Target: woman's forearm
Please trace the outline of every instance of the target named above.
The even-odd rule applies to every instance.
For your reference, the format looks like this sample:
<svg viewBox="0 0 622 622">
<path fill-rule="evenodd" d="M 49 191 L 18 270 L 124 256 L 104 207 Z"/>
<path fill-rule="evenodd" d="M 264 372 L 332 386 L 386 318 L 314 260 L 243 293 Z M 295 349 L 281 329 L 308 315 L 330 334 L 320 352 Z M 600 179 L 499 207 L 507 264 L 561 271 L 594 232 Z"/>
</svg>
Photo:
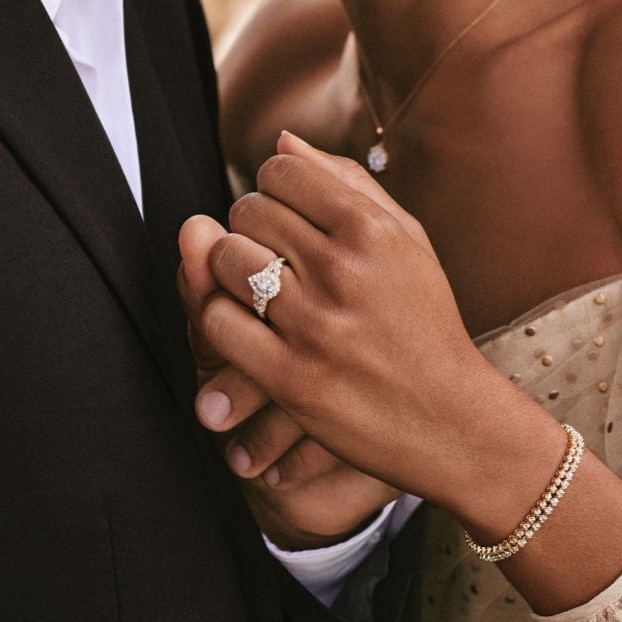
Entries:
<svg viewBox="0 0 622 622">
<path fill-rule="evenodd" d="M 548 519 L 520 551 L 499 565 L 509 580 L 539 614 L 550 615 L 571 609 L 588 601 L 609 586 L 622 572 L 622 480 L 587 450 L 572 481 Z M 472 480 L 469 486 L 458 474 L 449 507 L 479 544 L 490 545 L 503 541 L 522 521 L 536 504 L 562 461 L 567 444 L 567 435 L 555 420 L 526 396 L 520 396 L 509 386 L 506 392 L 502 378 L 497 385 L 479 393 L 496 397 L 469 401 L 469 408 L 481 408 L 482 427 L 478 432 L 472 464 L 459 466 L 460 472 L 469 474 Z M 491 412 L 494 408 L 501 409 L 501 418 Z M 507 407 L 512 395 L 515 402 L 514 407 Z"/>
</svg>

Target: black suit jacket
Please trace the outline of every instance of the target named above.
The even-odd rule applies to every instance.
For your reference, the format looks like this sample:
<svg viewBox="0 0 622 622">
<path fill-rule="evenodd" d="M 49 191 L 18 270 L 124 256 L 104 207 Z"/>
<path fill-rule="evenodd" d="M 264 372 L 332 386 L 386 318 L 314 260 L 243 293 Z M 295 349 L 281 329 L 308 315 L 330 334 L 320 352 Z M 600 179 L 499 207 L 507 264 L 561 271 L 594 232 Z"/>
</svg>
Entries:
<svg viewBox="0 0 622 622">
<path fill-rule="evenodd" d="M 152 622 L 336 620 L 272 561 L 230 475 L 193 416 L 194 372 L 185 337 L 185 324 L 173 283 L 178 263 L 176 242 L 178 227 L 191 214 L 207 213 L 225 222 L 230 198 L 217 141 L 216 92 L 208 38 L 198 0 L 126 0 L 127 53 L 141 164 L 146 224 L 142 221 L 117 160 L 81 82 L 40 0 L 0 0 L 0 391 L 0 621 L 5 622 Z"/>
</svg>

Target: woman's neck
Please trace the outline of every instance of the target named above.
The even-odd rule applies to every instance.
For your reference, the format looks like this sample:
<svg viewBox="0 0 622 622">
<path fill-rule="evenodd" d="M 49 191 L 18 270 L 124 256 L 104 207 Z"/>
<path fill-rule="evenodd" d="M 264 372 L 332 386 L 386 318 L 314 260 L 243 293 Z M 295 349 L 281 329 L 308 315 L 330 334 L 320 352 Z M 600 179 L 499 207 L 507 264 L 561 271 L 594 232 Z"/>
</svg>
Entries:
<svg viewBox="0 0 622 622">
<path fill-rule="evenodd" d="M 491 0 L 389 0 L 342 0 L 358 43 L 363 72 L 369 87 L 375 100 L 379 98 L 378 90 L 382 91 L 383 108 L 391 109 L 403 99 L 448 44 L 470 23 L 491 5 Z"/>
</svg>

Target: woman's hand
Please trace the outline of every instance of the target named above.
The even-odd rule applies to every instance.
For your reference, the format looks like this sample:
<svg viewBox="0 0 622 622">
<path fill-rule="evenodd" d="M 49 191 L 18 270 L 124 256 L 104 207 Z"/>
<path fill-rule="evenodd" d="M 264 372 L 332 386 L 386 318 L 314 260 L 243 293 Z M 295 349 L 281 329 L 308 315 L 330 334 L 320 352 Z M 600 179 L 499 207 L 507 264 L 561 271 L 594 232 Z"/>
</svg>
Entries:
<svg viewBox="0 0 622 622">
<path fill-rule="evenodd" d="M 491 543 L 505 538 L 532 508 L 562 460 L 567 437 L 556 421 L 481 357 L 467 336 L 446 278 L 419 224 L 404 212 L 355 163 L 325 155 L 287 134 L 279 142 L 280 157 L 270 160 L 259 174 L 259 194 L 244 197 L 231 211 L 232 234 L 218 240 L 209 253 L 213 275 L 225 292 L 211 296 L 197 322 L 197 338 L 211 347 L 273 399 L 303 430 L 333 453 L 363 471 L 433 501 L 454 513 L 480 542 Z M 524 550 L 500 565 L 511 581 L 538 612 L 555 613 L 588 601 L 620 575 L 622 547 L 622 481 L 588 452 L 555 515 Z M 289 260 L 281 275 L 282 292 L 268 304 L 269 325 L 256 318 L 247 279 L 279 255 Z"/>
<path fill-rule="evenodd" d="M 288 153 L 269 160 L 258 175 L 259 193 L 245 197 L 233 206 L 230 217 L 233 234 L 218 239 L 208 256 L 214 277 L 225 292 L 212 296 L 201 317 L 202 333 L 212 347 L 265 391 L 306 431 L 336 455 L 372 475 L 454 510 L 464 505 L 465 489 L 480 485 L 490 494 L 499 485 L 496 460 L 506 461 L 508 432 L 500 428 L 505 400 L 529 401 L 490 367 L 474 347 L 462 323 L 448 283 L 427 238 L 417 221 L 396 205 L 362 169 L 350 161 L 322 154 L 288 134 L 281 138 L 280 150 Z M 252 313 L 252 293 L 246 279 L 279 255 L 288 259 L 281 276 L 282 292 L 268 304 L 269 326 Z M 539 415 L 546 425 L 563 448 L 564 433 L 545 415 Z M 558 458 L 556 451 L 544 461 L 549 468 Z M 492 407 L 487 394 L 499 394 Z"/>
<path fill-rule="evenodd" d="M 200 339 L 199 320 L 207 298 L 219 289 L 208 266 L 208 256 L 214 243 L 226 234 L 225 230 L 213 220 L 201 215 L 188 221 L 180 233 L 180 245 L 183 261 L 179 274 L 178 283 L 189 319 L 189 336 L 196 360 L 200 390 L 196 400 L 198 421 L 216 434 L 231 469 L 241 479 L 242 489 L 262 531 L 280 548 L 292 550 L 326 547 L 346 539 L 386 505 L 401 495 L 400 491 L 353 468 L 332 455 L 313 440 L 276 404 L 246 376 L 228 364 L 207 344 Z"/>
</svg>

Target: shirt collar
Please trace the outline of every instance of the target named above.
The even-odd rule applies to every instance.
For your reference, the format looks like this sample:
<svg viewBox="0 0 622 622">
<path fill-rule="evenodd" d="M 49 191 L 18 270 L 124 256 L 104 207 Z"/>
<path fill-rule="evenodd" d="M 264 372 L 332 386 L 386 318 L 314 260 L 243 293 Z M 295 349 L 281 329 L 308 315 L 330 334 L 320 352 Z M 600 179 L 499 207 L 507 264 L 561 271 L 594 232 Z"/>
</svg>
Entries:
<svg viewBox="0 0 622 622">
<path fill-rule="evenodd" d="M 41 0 L 51 20 L 54 21 L 61 5 L 63 0 Z"/>
</svg>

